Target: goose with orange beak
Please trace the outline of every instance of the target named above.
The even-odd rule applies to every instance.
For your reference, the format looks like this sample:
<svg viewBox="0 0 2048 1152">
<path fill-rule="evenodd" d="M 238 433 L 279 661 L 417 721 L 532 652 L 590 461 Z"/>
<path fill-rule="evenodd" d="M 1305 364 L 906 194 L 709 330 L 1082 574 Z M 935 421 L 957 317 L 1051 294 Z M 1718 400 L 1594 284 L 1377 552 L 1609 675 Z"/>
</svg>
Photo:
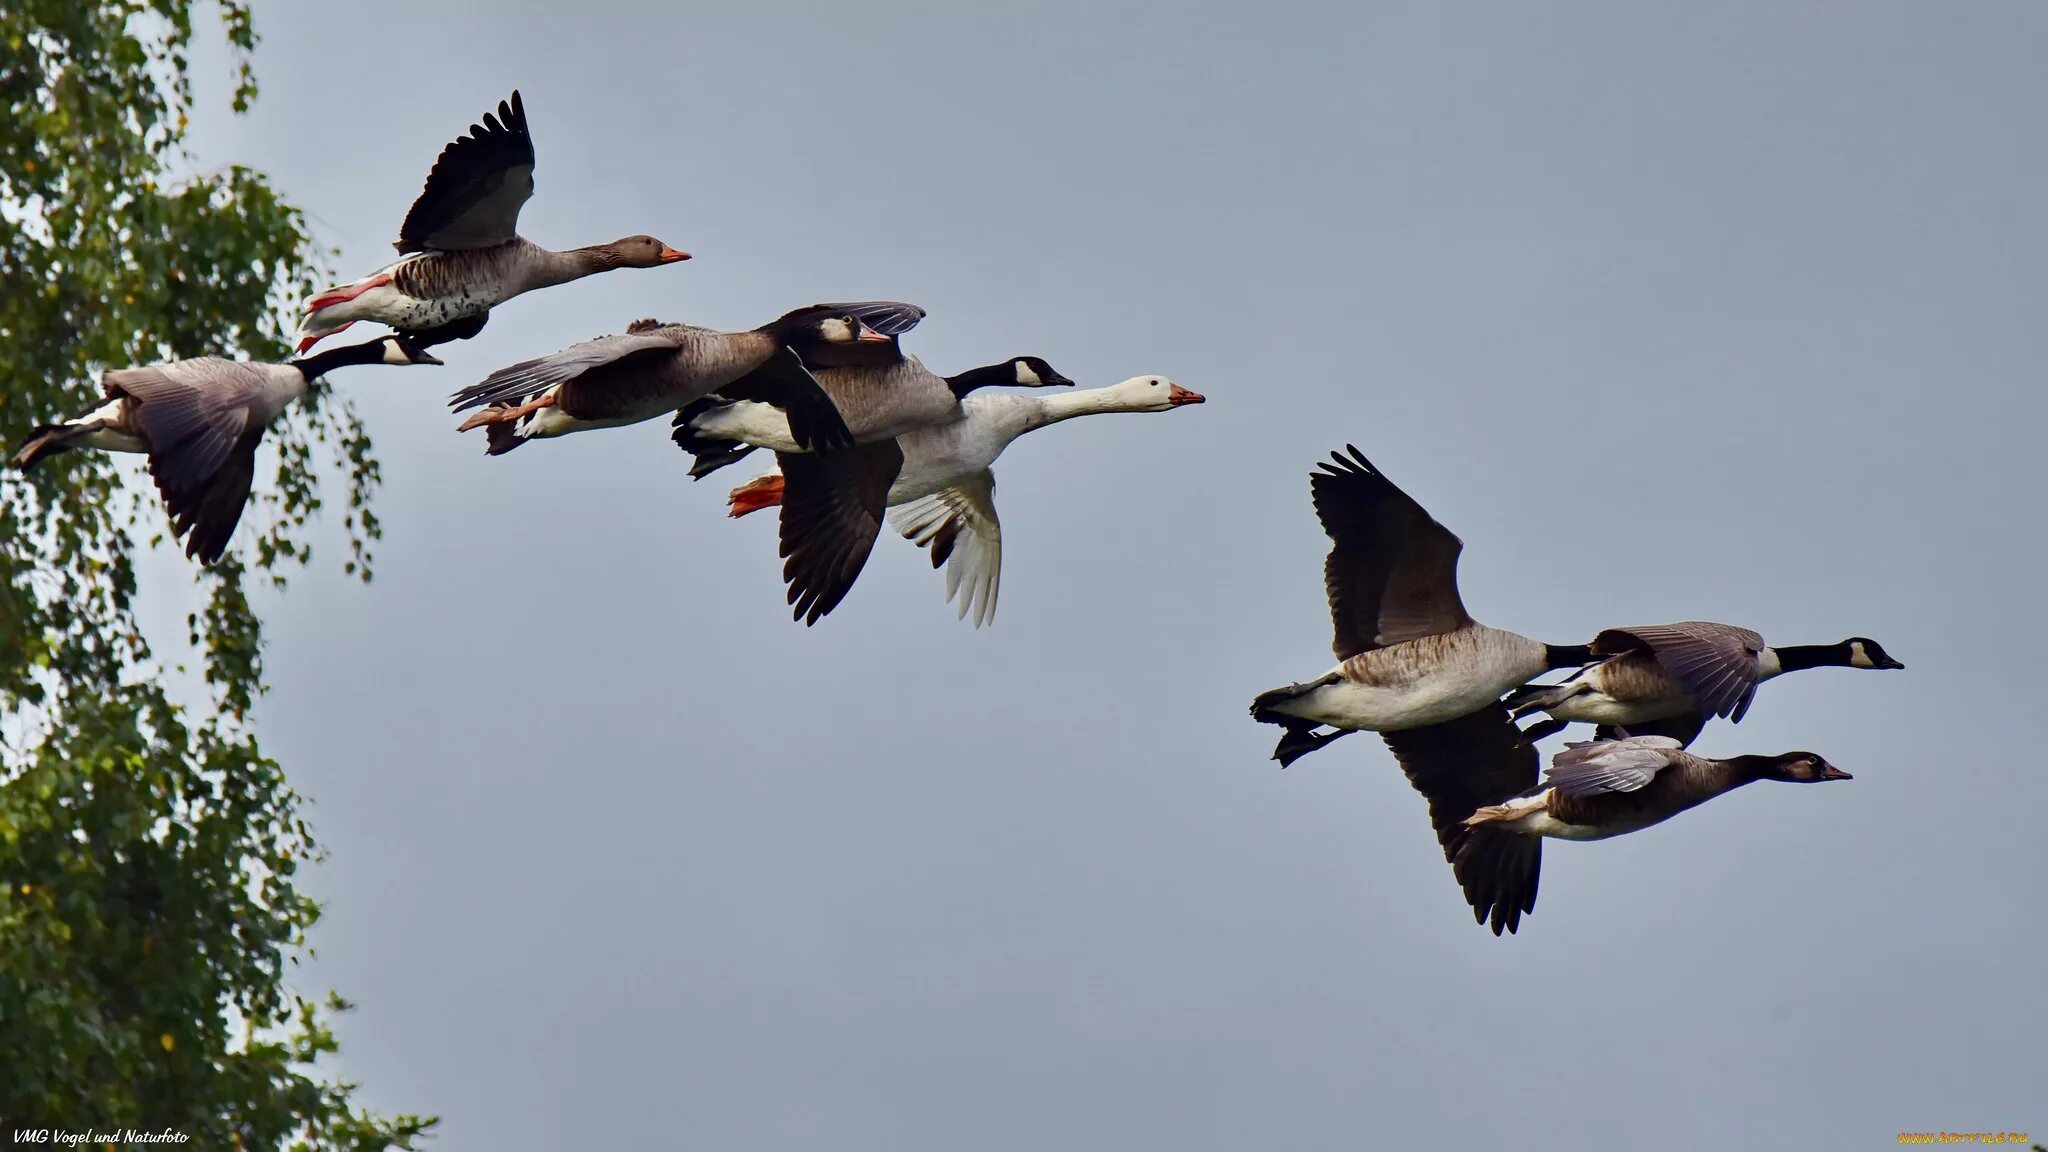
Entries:
<svg viewBox="0 0 2048 1152">
<path fill-rule="evenodd" d="M 522 99 L 517 91 L 443 150 L 404 221 L 396 244 L 400 259 L 356 281 L 326 289 L 309 300 L 299 328 L 299 352 L 361 320 L 382 323 L 406 333 L 417 348 L 475 336 L 483 327 L 492 308 L 520 294 L 615 269 L 656 267 L 689 259 L 690 255 L 647 235 L 630 236 L 605 244 L 563 251 L 544 249 L 516 233 L 519 212 L 534 190 L 535 155 Z"/>
</svg>

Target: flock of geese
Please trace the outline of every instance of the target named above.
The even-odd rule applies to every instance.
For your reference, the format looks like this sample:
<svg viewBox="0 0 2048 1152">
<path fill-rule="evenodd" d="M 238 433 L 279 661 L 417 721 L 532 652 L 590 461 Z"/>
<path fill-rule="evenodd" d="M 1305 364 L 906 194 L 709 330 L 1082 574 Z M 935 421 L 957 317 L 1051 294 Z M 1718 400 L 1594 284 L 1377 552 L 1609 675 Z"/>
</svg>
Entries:
<svg viewBox="0 0 2048 1152">
<path fill-rule="evenodd" d="M 1771 646 L 1747 628 L 1703 622 L 1605 629 L 1584 645 L 1551 645 L 1477 623 L 1465 611 L 1455 580 L 1461 542 L 1351 447 L 1310 476 L 1313 507 L 1332 543 L 1324 574 L 1338 665 L 1320 677 L 1257 695 L 1250 714 L 1285 730 L 1273 757 L 1283 766 L 1353 731 L 1378 731 L 1427 805 L 1441 847 L 1479 923 L 1512 933 L 1536 898 L 1543 838 L 1594 840 L 1636 831 L 1753 781 L 1819 782 L 1850 776 L 1809 751 L 1713 760 L 1685 750 L 1711 718 L 1742 719 L 1763 680 L 1811 667 L 1903 668 L 1875 642 L 1858 636 L 1834 645 Z M 868 301 L 804 306 L 751 330 L 729 331 L 651 320 L 501 369 L 453 395 L 461 431 L 483 428 L 487 454 L 500 456 L 528 442 L 667 417 L 697 479 L 766 448 L 777 468 L 730 491 L 730 516 L 780 506 L 779 544 L 788 604 L 808 626 L 834 610 L 857 580 L 885 519 L 945 570 L 946 598 L 979 627 L 996 611 L 1002 546 L 991 465 L 1023 433 L 1082 415 L 1168 411 L 1205 398 L 1155 374 L 1107 387 L 1046 392 L 1074 384 L 1037 356 L 1021 356 L 941 377 L 900 347 L 926 311 L 897 301 Z M 443 150 L 400 228 L 397 261 L 306 301 L 296 358 L 280 365 L 206 357 L 104 372 L 101 403 L 79 417 L 37 427 L 12 459 L 20 471 L 73 448 L 142 453 L 187 555 L 209 565 L 224 555 L 251 491 L 256 451 L 267 428 L 332 369 L 357 365 L 440 365 L 427 349 L 478 334 L 494 308 L 521 294 L 619 268 L 654 268 L 690 257 L 646 234 L 561 252 L 518 235 L 517 216 L 533 192 L 535 156 L 523 102 L 517 93 Z M 1574 723 L 1595 724 L 1595 740 L 1566 745 L 1541 779 L 1535 742 Z M 315 344 L 361 321 L 387 325 L 393 333 L 308 356 Z"/>
</svg>

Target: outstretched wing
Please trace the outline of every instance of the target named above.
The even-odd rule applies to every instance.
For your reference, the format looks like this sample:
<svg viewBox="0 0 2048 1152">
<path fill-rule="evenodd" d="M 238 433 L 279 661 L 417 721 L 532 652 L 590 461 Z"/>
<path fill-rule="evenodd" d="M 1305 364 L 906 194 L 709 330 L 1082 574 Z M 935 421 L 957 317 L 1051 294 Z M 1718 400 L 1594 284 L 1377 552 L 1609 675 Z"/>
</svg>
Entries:
<svg viewBox="0 0 2048 1152">
<path fill-rule="evenodd" d="M 894 439 L 861 445 L 851 450 L 823 453 L 777 454 L 785 480 L 779 534 L 789 601 L 797 618 L 810 625 L 832 610 L 847 594 L 870 554 L 882 522 L 888 491 L 904 459 Z"/>
<path fill-rule="evenodd" d="M 922 307 L 898 301 L 862 301 L 823 304 L 816 307 L 843 313 L 859 320 L 868 327 L 884 335 L 898 336 L 913 329 L 928 314 Z"/>
<path fill-rule="evenodd" d="M 1749 629 L 1705 621 L 1686 621 L 1673 624 L 1607 629 L 1595 637 L 1592 647 L 1596 654 L 1605 655 L 1629 651 L 1647 651 L 1696 700 L 1705 714 L 1739 721 L 1753 698 L 1760 676 L 1759 656 L 1766 646 L 1761 635 Z"/>
<path fill-rule="evenodd" d="M 599 366 L 614 364 L 632 357 L 676 352 L 681 325 L 668 325 L 634 332 L 604 336 L 576 344 L 549 355 L 515 364 L 495 372 L 482 381 L 454 394 L 449 405 L 456 411 L 500 403 L 512 403 L 568 382 Z"/>
<path fill-rule="evenodd" d="M 1504 706 L 1496 703 L 1454 720 L 1430 726 L 1381 733 L 1415 789 L 1427 799 L 1432 826 L 1478 923 L 1490 925 L 1495 934 L 1516 931 L 1521 915 L 1533 910 L 1540 878 L 1541 839 L 1463 822 L 1479 808 L 1504 802 L 1536 785 L 1539 755 L 1515 727 Z"/>
<path fill-rule="evenodd" d="M 1673 764 L 1672 753 L 1684 747 L 1678 740 L 1661 736 L 1636 736 L 1618 740 L 1572 743 L 1556 754 L 1546 774 L 1546 783 L 1568 797 L 1582 797 L 1613 792 L 1632 792 L 1646 787 L 1660 770 Z"/>
<path fill-rule="evenodd" d="M 946 598 L 951 603 L 958 594 L 958 617 L 965 620 L 971 613 L 976 628 L 992 620 L 996 608 L 1002 557 L 1001 529 L 993 499 L 994 477 L 986 468 L 953 487 L 891 509 L 888 516 L 895 529 L 918 546 L 929 549 L 932 565 L 946 568 Z"/>
<path fill-rule="evenodd" d="M 429 249 L 447 250 L 489 247 L 515 239 L 518 215 L 534 189 L 535 155 L 520 94 L 516 90 L 508 102 L 500 102 L 495 116 L 488 113 L 464 135 L 446 146 L 431 170 L 423 190 L 407 214 L 395 246 L 402 254 Z"/>
<path fill-rule="evenodd" d="M 1347 446 L 1350 458 L 1337 454 L 1310 477 L 1315 510 L 1333 544 L 1325 564 L 1326 588 L 1334 629 L 1333 648 L 1339 661 L 1366 651 L 1455 630 L 1471 623 L 1459 597 L 1455 573 L 1462 542 L 1367 461 L 1355 447 Z"/>
<path fill-rule="evenodd" d="M 149 447 L 151 473 L 164 494 L 195 492 L 211 481 L 250 430 L 251 409 L 266 382 L 261 365 L 207 358 L 155 366 L 114 370 L 103 374 L 102 385 L 108 397 L 125 396 L 133 400 L 135 417 Z"/>
</svg>

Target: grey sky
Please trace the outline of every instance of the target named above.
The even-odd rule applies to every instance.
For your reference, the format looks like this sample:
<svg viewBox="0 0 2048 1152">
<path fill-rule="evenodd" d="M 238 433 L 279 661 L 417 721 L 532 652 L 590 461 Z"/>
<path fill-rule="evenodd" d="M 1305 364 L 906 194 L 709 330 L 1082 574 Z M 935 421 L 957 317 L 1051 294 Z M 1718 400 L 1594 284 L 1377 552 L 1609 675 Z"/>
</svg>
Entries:
<svg viewBox="0 0 2048 1152">
<path fill-rule="evenodd" d="M 2037 745 L 2047 163 L 2039 145 L 2047 12 L 2034 5 L 1452 5 L 406 4 L 265 7 L 257 110 L 241 121 L 201 107 L 201 159 L 257 165 L 315 213 L 351 276 L 378 265 L 437 148 L 516 85 L 524 90 L 541 161 L 525 234 L 564 247 L 646 230 L 698 257 L 682 267 L 610 275 L 512 302 L 442 370 L 337 374 L 368 413 L 386 470 L 378 582 L 363 589 L 323 564 L 274 609 L 264 734 L 306 792 L 333 859 L 310 882 L 330 903 L 307 984 L 352 995 L 341 1066 L 375 1106 L 441 1111 L 447 1150 L 636 1146 L 743 1149 L 1878 1147 L 1903 1129 L 2048 1129 L 2040 1104 L 2045 779 Z M 1903 674 L 1819 671 L 1772 684 L 1742 726 L 1710 728 L 1703 752 L 1817 750 L 1858 777 L 1830 788 L 1754 787 L 1634 838 L 1549 848 L 1540 905 L 1513 940 L 1473 926 L 1415 797 L 1377 741 L 1356 738 L 1281 773 L 1247 698 L 1330 663 L 1307 468 L 1352 440 L 1465 539 L 1464 599 L 1483 621 L 1565 643 L 1605 625 L 1709 617 L 1795 643 L 1871 634 L 1910 666 Z M 533 445 L 503 460 L 453 430 L 442 397 L 493 368 L 649 316 L 745 327 L 814 300 L 884 296 L 931 309 L 909 346 L 942 371 L 1033 352 L 1087 386 L 1157 371 L 1209 396 L 1206 408 L 1082 421 L 1029 436 L 998 465 L 1007 551 L 1000 618 L 981 633 L 957 623 L 921 553 L 886 538 L 848 602 L 811 631 L 786 619 L 770 519 L 722 520 L 722 494 L 752 468 L 693 486 L 660 424 Z M 163 563 L 153 586 L 183 596 L 182 565 Z"/>
</svg>

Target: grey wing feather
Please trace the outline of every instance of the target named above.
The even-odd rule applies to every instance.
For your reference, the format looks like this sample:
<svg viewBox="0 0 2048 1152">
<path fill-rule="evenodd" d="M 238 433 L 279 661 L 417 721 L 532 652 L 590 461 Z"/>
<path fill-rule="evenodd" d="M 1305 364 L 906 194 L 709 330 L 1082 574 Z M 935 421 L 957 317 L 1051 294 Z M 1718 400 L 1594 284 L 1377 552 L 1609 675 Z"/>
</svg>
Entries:
<svg viewBox="0 0 2048 1152">
<path fill-rule="evenodd" d="M 135 400 L 134 414 L 149 448 L 152 471 L 165 492 L 189 492 L 207 483 L 218 471 L 248 429 L 251 406 L 261 397 L 267 381 L 259 365 L 208 358 L 157 366 L 109 371 L 101 379 L 108 396 L 125 395 Z"/>
<path fill-rule="evenodd" d="M 823 304 L 818 307 L 842 312 L 857 319 L 870 328 L 883 335 L 898 336 L 913 329 L 928 314 L 922 307 L 898 301 L 861 301 Z"/>
<path fill-rule="evenodd" d="M 1674 762 L 1671 753 L 1682 747 L 1679 741 L 1665 737 L 1649 736 L 1610 741 L 1573 743 L 1557 754 L 1546 774 L 1547 783 L 1566 796 L 1579 797 L 1611 792 L 1637 791 L 1649 784 L 1657 772 Z"/>
<path fill-rule="evenodd" d="M 1648 648 L 1663 669 L 1680 682 L 1707 715 L 1740 719 L 1754 694 L 1760 671 L 1758 658 L 1765 646 L 1760 634 L 1745 628 L 1704 621 L 1686 621 L 1673 624 L 1604 630 L 1594 641 L 1595 652 L 1626 650 L 1632 647 Z"/>
<path fill-rule="evenodd" d="M 631 333 L 605 336 L 576 344 L 550 355 L 518 363 L 496 371 L 482 381 L 455 393 L 449 404 L 455 412 L 491 404 L 515 402 L 567 382 L 596 367 L 639 354 L 677 351 L 683 326 L 673 325 Z"/>
</svg>

